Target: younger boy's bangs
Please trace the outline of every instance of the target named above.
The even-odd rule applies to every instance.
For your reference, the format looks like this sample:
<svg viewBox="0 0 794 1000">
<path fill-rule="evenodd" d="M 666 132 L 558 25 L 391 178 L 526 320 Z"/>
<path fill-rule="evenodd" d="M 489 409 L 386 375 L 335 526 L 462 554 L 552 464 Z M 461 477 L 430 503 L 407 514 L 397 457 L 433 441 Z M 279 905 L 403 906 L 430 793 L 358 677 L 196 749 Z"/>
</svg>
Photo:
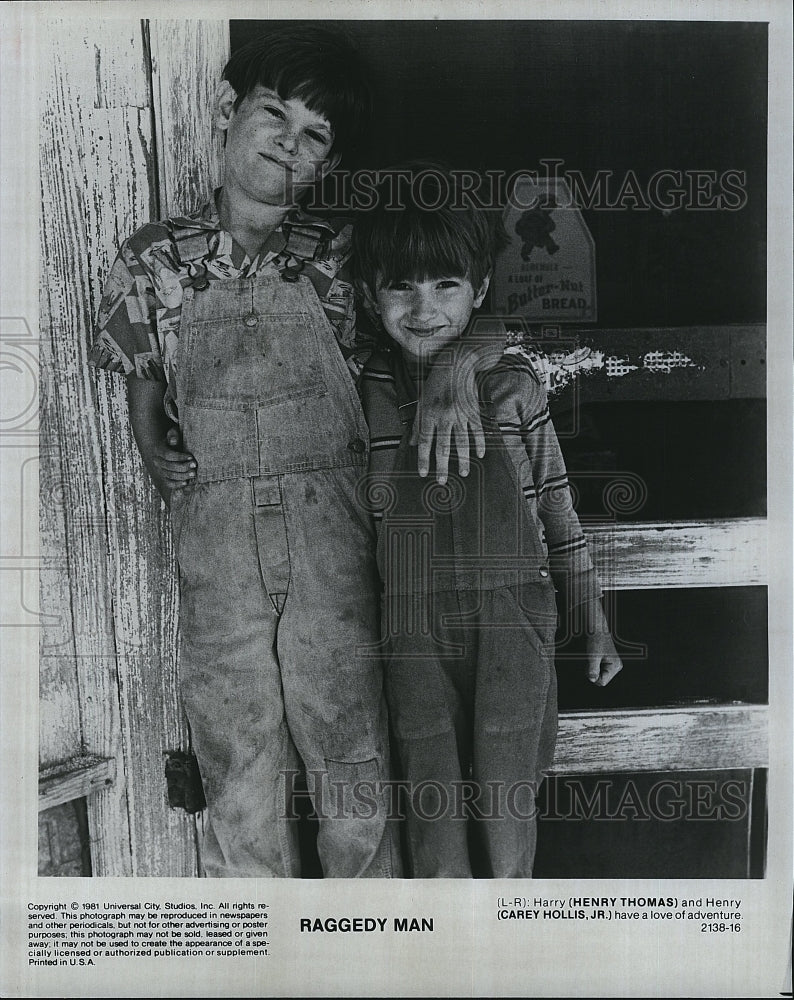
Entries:
<svg viewBox="0 0 794 1000">
<path fill-rule="evenodd" d="M 445 166 L 422 161 L 412 161 L 384 171 L 375 187 L 372 207 L 360 207 L 356 213 L 353 235 L 353 257 L 357 280 L 373 294 L 381 287 L 404 281 L 422 281 L 443 278 L 468 279 L 477 292 L 493 267 L 496 256 L 509 241 L 500 218 L 493 212 L 482 210 L 462 191 L 455 188 L 454 177 Z"/>
<path fill-rule="evenodd" d="M 440 278 L 467 278 L 476 286 L 482 281 L 481 266 L 475 246 L 462 227 L 451 225 L 444 212 L 427 212 L 396 211 L 386 213 L 389 223 L 376 227 L 370 251 L 372 260 L 377 262 L 377 271 L 384 286 L 404 280 L 413 281 L 433 280 Z"/>
</svg>

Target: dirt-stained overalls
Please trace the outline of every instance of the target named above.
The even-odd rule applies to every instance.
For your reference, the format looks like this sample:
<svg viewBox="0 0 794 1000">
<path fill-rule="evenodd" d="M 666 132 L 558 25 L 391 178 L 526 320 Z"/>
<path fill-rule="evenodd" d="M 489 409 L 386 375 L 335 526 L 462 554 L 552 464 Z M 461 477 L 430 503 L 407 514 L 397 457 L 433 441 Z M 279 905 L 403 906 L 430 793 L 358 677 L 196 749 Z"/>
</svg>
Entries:
<svg viewBox="0 0 794 1000">
<path fill-rule="evenodd" d="M 281 275 L 274 269 L 263 276 L 219 281 L 198 280 L 185 292 L 178 351 L 177 397 L 184 447 L 197 459 L 196 485 L 174 494 L 172 513 L 181 584 L 181 687 L 208 804 L 209 823 L 202 852 L 203 869 L 210 876 L 299 876 L 296 822 L 288 799 L 296 771 L 303 769 L 319 820 L 318 850 L 325 877 L 398 876 L 399 860 L 387 818 L 387 800 L 378 783 L 388 779 L 388 736 L 378 660 L 359 653 L 359 647 L 370 647 L 378 631 L 378 586 L 372 529 L 355 502 L 355 485 L 367 463 L 368 432 L 353 381 L 311 282 L 295 268 Z"/>
</svg>

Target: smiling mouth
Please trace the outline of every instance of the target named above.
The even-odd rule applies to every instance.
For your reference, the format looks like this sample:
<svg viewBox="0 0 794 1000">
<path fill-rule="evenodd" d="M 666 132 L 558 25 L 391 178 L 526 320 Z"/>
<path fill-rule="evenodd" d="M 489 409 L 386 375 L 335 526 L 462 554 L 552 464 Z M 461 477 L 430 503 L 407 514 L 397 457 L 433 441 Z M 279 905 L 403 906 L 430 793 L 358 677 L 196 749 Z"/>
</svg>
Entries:
<svg viewBox="0 0 794 1000">
<path fill-rule="evenodd" d="M 421 338 L 428 338 L 433 336 L 444 329 L 444 325 L 427 328 L 423 328 L 405 327 L 412 334 Z"/>
<path fill-rule="evenodd" d="M 280 166 L 284 170 L 290 173 L 294 172 L 293 171 L 293 167 L 288 163 L 277 159 L 273 157 L 263 153 L 258 153 L 262 158 L 274 164 Z"/>
</svg>

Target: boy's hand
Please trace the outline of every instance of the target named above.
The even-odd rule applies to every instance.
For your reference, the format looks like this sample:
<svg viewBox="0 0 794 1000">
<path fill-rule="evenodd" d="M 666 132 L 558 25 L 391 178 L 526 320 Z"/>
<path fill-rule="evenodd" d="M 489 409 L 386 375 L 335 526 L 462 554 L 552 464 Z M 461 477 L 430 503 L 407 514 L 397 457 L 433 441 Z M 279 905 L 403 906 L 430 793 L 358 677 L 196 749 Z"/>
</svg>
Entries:
<svg viewBox="0 0 794 1000">
<path fill-rule="evenodd" d="M 468 476 L 470 464 L 470 435 L 474 439 L 476 454 L 481 458 L 486 452 L 475 379 L 476 370 L 471 358 L 451 349 L 452 357 L 451 363 L 446 352 L 444 362 L 440 361 L 432 366 L 423 385 L 419 399 L 410 444 L 418 447 L 418 470 L 421 477 L 428 475 L 431 451 L 435 439 L 435 459 L 436 477 L 439 483 L 444 484 L 447 479 L 452 438 L 455 443 L 459 475 Z"/>
<path fill-rule="evenodd" d="M 128 402 L 130 419 L 133 433 L 145 466 L 163 500 L 170 506 L 170 499 L 174 489 L 181 489 L 195 478 L 196 461 L 191 454 L 179 450 L 181 443 L 179 429 L 167 416 L 164 409 L 165 381 L 140 378 L 131 373 L 127 378 Z"/>
<path fill-rule="evenodd" d="M 486 451 L 476 381 L 477 372 L 490 370 L 497 364 L 504 351 L 506 334 L 502 324 L 478 316 L 470 329 L 461 339 L 447 346 L 431 366 L 421 390 L 410 444 L 418 448 L 418 469 L 420 476 L 426 476 L 429 470 L 431 450 L 435 439 L 436 478 L 442 485 L 447 479 L 452 438 L 455 443 L 459 474 L 464 477 L 469 474 L 471 440 L 473 439 L 477 457 L 482 458 Z"/>
<path fill-rule="evenodd" d="M 623 668 L 622 661 L 617 653 L 603 609 L 601 601 L 594 599 L 581 607 L 584 614 L 584 628 L 586 639 L 587 673 L 588 681 L 604 688 Z"/>
<path fill-rule="evenodd" d="M 181 446 L 181 436 L 178 427 L 171 427 L 167 432 L 165 437 L 155 444 L 152 454 L 152 460 L 158 471 L 160 481 L 170 494 L 173 490 L 182 489 L 194 480 L 196 475 L 196 462 L 192 454 L 179 450 Z"/>
<path fill-rule="evenodd" d="M 605 687 L 623 668 L 623 664 L 616 651 L 613 640 L 609 632 L 598 631 L 587 635 L 586 642 L 586 653 L 588 662 L 587 671 L 588 680 L 598 686 Z"/>
</svg>

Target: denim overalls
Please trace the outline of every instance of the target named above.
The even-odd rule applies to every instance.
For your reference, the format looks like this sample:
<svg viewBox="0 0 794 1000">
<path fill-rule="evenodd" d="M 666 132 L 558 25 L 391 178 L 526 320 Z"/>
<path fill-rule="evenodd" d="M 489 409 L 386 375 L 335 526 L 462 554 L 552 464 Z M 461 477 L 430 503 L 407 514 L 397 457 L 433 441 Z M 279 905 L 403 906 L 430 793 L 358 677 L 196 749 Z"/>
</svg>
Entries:
<svg viewBox="0 0 794 1000">
<path fill-rule="evenodd" d="M 378 635 L 378 587 L 372 528 L 354 501 L 356 482 L 367 464 L 368 432 L 353 382 L 311 282 L 292 272 L 285 281 L 275 270 L 266 276 L 197 283 L 185 291 L 178 351 L 177 397 L 184 448 L 196 457 L 196 485 L 173 494 L 172 514 L 181 585 L 181 688 L 207 799 L 209 820 L 202 852 L 203 871 L 210 876 L 299 876 L 296 823 L 287 817 L 295 772 L 303 769 L 319 820 L 318 850 L 325 877 L 399 876 L 399 864 L 380 781 L 388 778 L 388 737 L 380 668 L 374 658 L 357 654 Z"/>
<path fill-rule="evenodd" d="M 473 458 L 467 479 L 451 475 L 446 487 L 418 477 L 416 448 L 408 446 L 417 394 L 401 359 L 393 353 L 390 360 L 403 432 L 391 472 L 372 475 L 367 487 L 373 507 L 383 512 L 377 550 L 380 573 L 386 584 L 383 620 L 387 696 L 403 777 L 410 783 L 406 800 L 409 863 L 414 877 L 531 877 L 536 843 L 535 792 L 553 758 L 557 726 L 556 678 L 553 660 L 557 610 L 547 555 L 529 513 L 487 394 L 490 373 L 481 380 L 481 406 L 487 445 L 484 459 Z M 384 431 L 372 426 L 373 438 Z M 466 822 L 469 812 L 479 821 Z"/>
</svg>

